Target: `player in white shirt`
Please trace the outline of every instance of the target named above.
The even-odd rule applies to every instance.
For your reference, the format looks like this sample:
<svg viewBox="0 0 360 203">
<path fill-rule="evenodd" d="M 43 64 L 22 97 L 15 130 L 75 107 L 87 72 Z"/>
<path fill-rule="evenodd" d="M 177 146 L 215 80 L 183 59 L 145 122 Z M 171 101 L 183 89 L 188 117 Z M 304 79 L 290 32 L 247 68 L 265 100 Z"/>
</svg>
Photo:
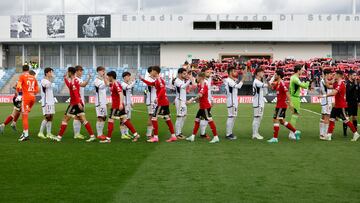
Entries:
<svg viewBox="0 0 360 203">
<path fill-rule="evenodd" d="M 227 69 L 228 75 L 228 79 L 227 77 L 224 81 L 226 91 L 227 101 L 228 116 L 226 124 L 226 138 L 230 140 L 234 140 L 238 138 L 233 134 L 233 129 L 237 115 L 238 107 L 238 91 L 243 85 L 244 79 L 245 81 L 245 76 L 242 77 L 241 81 L 238 82 L 238 72 L 234 67 L 230 67 Z"/>
<path fill-rule="evenodd" d="M 321 109 L 321 113 L 322 115 L 320 121 L 319 127 L 320 133 L 320 138 L 325 138 L 323 137 L 327 136 L 327 132 L 329 124 L 330 115 L 332 107 L 332 97 L 323 97 L 325 98 L 320 98 Z M 329 94 L 332 90 L 332 86 L 329 84 L 333 81 L 330 81 L 331 77 L 331 72 L 329 69 L 325 69 L 321 78 L 320 85 L 320 95 L 324 95 Z"/>
<path fill-rule="evenodd" d="M 131 113 L 133 104 L 132 101 L 132 90 L 134 86 L 136 81 L 131 78 L 131 73 L 129 72 L 124 72 L 122 75 L 123 81 L 121 84 L 123 90 L 124 100 L 124 106 L 126 114 L 128 119 L 131 119 Z M 124 139 L 131 139 L 132 137 L 129 133 L 129 129 L 122 123 L 120 126 L 121 134 L 122 134 L 121 138 Z"/>
<path fill-rule="evenodd" d="M 212 92 L 212 69 L 208 67 L 206 67 L 201 70 L 201 71 L 205 73 L 206 80 L 205 78 L 205 80 L 207 85 L 208 85 L 208 98 L 211 105 L 213 103 Z M 210 140 L 210 138 L 206 133 L 206 128 L 208 125 L 208 121 L 206 120 L 201 120 L 200 123 L 200 136 L 201 138 L 205 138 L 209 140 Z"/>
<path fill-rule="evenodd" d="M 80 82 L 80 93 L 81 99 L 83 103 L 84 111 L 85 109 L 85 102 L 84 89 L 88 84 L 91 78 L 90 72 L 88 75 L 87 79 L 84 81 L 82 80 L 83 70 L 84 70 L 82 66 L 78 65 L 76 66 L 75 67 L 76 71 L 75 75 L 76 77 Z M 78 117 L 75 117 L 73 121 L 74 137 L 74 139 L 84 139 L 85 137 L 81 134 L 80 133 L 81 129 L 81 125 L 82 125 Z"/>
<path fill-rule="evenodd" d="M 146 135 L 148 139 L 152 137 L 153 128 L 151 118 L 152 120 L 152 116 L 155 110 L 157 105 L 156 102 L 157 98 L 156 94 L 156 90 L 154 86 L 147 86 L 145 92 L 146 100 L 146 104 L 149 117 L 148 116 L 147 129 Z M 145 80 L 149 81 L 150 82 L 154 82 L 155 80 L 155 79 L 151 77 L 149 73 L 151 72 L 152 70 L 150 66 L 147 71 L 148 73 L 148 74 L 145 75 Z"/>
<path fill-rule="evenodd" d="M 106 75 L 105 69 L 106 68 L 102 66 L 98 66 L 96 72 L 97 70 L 97 75 L 94 81 L 95 93 L 95 106 L 97 118 L 96 127 L 97 133 L 97 137 L 100 139 L 104 139 L 107 137 L 103 134 L 103 130 L 105 123 L 105 122 L 107 115 L 107 96 L 106 94 L 107 86 L 109 86 L 109 82 Z"/>
<path fill-rule="evenodd" d="M 186 103 L 187 101 L 187 87 L 191 84 L 191 74 L 188 74 L 186 69 L 181 67 L 178 71 L 178 75 L 173 84 L 176 92 L 175 104 L 177 113 L 177 117 L 175 125 L 175 133 L 178 139 L 183 139 L 185 138 L 182 133 L 182 129 L 184 125 L 186 119 L 187 113 L 187 107 Z"/>
<path fill-rule="evenodd" d="M 53 73 L 53 69 L 48 67 L 44 69 L 44 73 L 45 77 L 41 80 L 41 101 L 43 114 L 44 118 L 42 122 L 41 121 L 40 129 L 38 134 L 38 138 L 39 137 L 43 139 L 50 138 L 50 139 L 54 137 L 54 136 L 51 132 L 51 131 L 53 116 L 55 113 L 55 102 L 52 85 L 52 80 L 54 76 Z M 44 131 L 45 127 L 47 132 L 46 136 L 44 135 Z"/>
<path fill-rule="evenodd" d="M 264 103 L 264 91 L 268 88 L 268 84 L 263 83 L 264 74 L 264 70 L 261 68 L 257 68 L 254 73 L 255 78 L 253 82 L 253 117 L 252 130 L 253 130 L 252 134 L 252 138 L 255 139 L 262 140 L 263 138 L 259 133 L 260 124 L 263 117 L 265 101 Z M 270 82 L 271 83 L 275 78 L 273 77 Z"/>
</svg>

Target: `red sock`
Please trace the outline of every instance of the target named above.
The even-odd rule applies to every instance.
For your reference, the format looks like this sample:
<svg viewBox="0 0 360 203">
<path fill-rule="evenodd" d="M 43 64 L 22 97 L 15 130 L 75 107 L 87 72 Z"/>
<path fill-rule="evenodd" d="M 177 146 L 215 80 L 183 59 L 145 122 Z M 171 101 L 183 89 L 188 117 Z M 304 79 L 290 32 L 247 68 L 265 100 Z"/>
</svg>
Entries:
<svg viewBox="0 0 360 203">
<path fill-rule="evenodd" d="M 331 134 L 333 133 L 335 126 L 335 121 L 330 120 L 328 129 L 328 133 Z"/>
<path fill-rule="evenodd" d="M 213 135 L 214 136 L 218 136 L 216 126 L 214 122 L 215 121 L 209 121 L 208 123 L 212 131 Z"/>
<path fill-rule="evenodd" d="M 168 126 L 169 130 L 172 135 L 175 134 L 174 129 L 173 123 L 172 123 L 171 119 L 167 120 L 166 121 L 166 122 Z"/>
<path fill-rule="evenodd" d="M 273 135 L 274 138 L 278 138 L 279 130 L 280 129 L 279 124 L 278 125 L 277 123 L 273 125 L 274 134 Z"/>
<path fill-rule="evenodd" d="M 23 130 L 28 130 L 28 115 L 29 114 L 25 113 L 23 115 L 22 113 L 23 125 Z"/>
<path fill-rule="evenodd" d="M 108 132 L 107 137 L 110 138 L 112 137 L 112 133 L 114 128 L 114 122 L 113 121 L 109 121 L 108 124 Z"/>
<path fill-rule="evenodd" d="M 194 127 L 193 130 L 193 135 L 196 135 L 198 131 L 200 125 L 200 121 L 195 121 Z"/>
<path fill-rule="evenodd" d="M 130 130 L 133 135 L 134 133 L 135 135 L 136 131 L 134 127 L 129 119 L 127 119 L 124 123 L 125 126 Z"/>
<path fill-rule="evenodd" d="M 357 131 L 355 127 L 352 122 L 349 121 L 345 123 L 351 130 L 354 134 L 356 131 Z"/>
<path fill-rule="evenodd" d="M 86 129 L 90 136 L 93 136 L 94 135 L 93 131 L 89 122 L 86 122 L 84 126 L 85 126 Z"/>
<path fill-rule="evenodd" d="M 286 122 L 285 121 L 284 126 L 290 130 L 291 131 L 295 133 L 296 131 L 296 129 L 290 124 L 292 123 Z"/>
<path fill-rule="evenodd" d="M 62 123 L 60 129 L 59 133 L 57 134 L 62 137 L 67 127 L 67 123 Z"/>
<path fill-rule="evenodd" d="M 13 119 L 13 116 L 11 115 L 9 116 L 8 116 L 4 122 L 4 125 L 6 125 L 10 123 Z"/>
<path fill-rule="evenodd" d="M 20 116 L 20 113 L 19 113 L 15 115 L 13 119 L 14 122 L 18 122 L 17 121 Z"/>
<path fill-rule="evenodd" d="M 152 120 L 153 129 L 154 135 L 156 135 L 157 137 L 158 133 L 158 121 L 156 120 Z"/>
</svg>

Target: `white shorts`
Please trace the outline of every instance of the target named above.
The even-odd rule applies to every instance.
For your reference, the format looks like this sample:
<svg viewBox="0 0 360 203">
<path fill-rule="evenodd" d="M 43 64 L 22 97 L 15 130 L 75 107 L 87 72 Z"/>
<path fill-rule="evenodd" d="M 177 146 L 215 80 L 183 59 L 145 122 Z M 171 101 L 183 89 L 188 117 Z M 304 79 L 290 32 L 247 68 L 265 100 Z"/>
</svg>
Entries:
<svg viewBox="0 0 360 203">
<path fill-rule="evenodd" d="M 187 115 L 187 109 L 186 102 L 176 99 L 175 102 L 176 110 L 178 118 L 179 117 L 183 117 Z"/>
<path fill-rule="evenodd" d="M 253 108 L 254 114 L 253 116 L 256 117 L 262 117 L 264 113 L 264 107 L 255 107 Z"/>
<path fill-rule="evenodd" d="M 237 117 L 238 112 L 237 114 L 237 112 L 238 108 L 234 106 L 233 107 L 229 107 L 227 108 L 228 110 L 228 116 L 231 117 Z"/>
<path fill-rule="evenodd" d="M 157 105 L 153 103 L 149 105 L 147 105 L 147 110 L 149 115 L 155 114 L 154 113 L 157 106 Z"/>
<path fill-rule="evenodd" d="M 125 111 L 127 115 L 127 118 L 130 119 L 131 119 L 131 113 L 132 109 L 131 105 L 126 105 L 125 107 Z"/>
<path fill-rule="evenodd" d="M 44 105 L 46 106 L 42 107 L 43 115 L 46 115 L 55 114 L 55 105 Z"/>
<path fill-rule="evenodd" d="M 329 104 L 321 106 L 321 114 L 331 115 L 329 114 L 331 114 L 332 104 Z"/>
<path fill-rule="evenodd" d="M 99 105 L 101 106 L 96 106 L 96 113 L 97 117 L 106 117 L 107 115 L 107 106 L 105 105 Z"/>
</svg>

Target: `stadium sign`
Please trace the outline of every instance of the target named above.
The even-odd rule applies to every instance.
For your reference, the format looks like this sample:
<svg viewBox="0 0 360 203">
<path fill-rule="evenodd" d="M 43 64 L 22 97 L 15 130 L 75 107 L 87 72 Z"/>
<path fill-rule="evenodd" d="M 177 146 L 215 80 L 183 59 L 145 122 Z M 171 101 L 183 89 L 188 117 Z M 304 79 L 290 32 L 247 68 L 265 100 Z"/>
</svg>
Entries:
<svg viewBox="0 0 360 203">
<path fill-rule="evenodd" d="M 260 14 L 243 15 L 229 14 L 204 14 L 203 17 L 196 18 L 199 19 L 203 18 L 204 21 L 270 21 L 274 20 L 279 21 L 285 21 L 289 22 L 297 20 L 306 21 L 326 21 L 330 22 L 335 21 L 339 22 L 352 21 L 360 21 L 360 15 L 335 14 L 308 14 L 306 15 L 288 14 L 266 15 Z M 154 15 L 154 14 L 149 15 L 143 14 L 139 15 L 135 14 L 134 15 L 128 14 L 122 14 L 121 17 L 121 21 L 126 22 L 140 22 L 138 21 L 146 22 L 183 22 L 188 15 L 182 16 L 184 15 L 166 14 L 158 14 Z"/>
<path fill-rule="evenodd" d="M 248 15 L 244 15 L 222 14 L 207 14 L 205 18 L 205 21 L 256 21 L 268 21 L 272 20 L 285 21 L 295 21 L 295 18 L 299 20 L 306 21 L 326 21 L 330 22 L 335 21 L 341 22 L 350 21 L 360 21 L 360 16 L 358 15 L 335 14 L 315 14 L 301 15 L 289 14 L 267 15 L 256 14 Z"/>
<path fill-rule="evenodd" d="M 171 14 L 167 15 L 163 14 L 159 15 L 133 15 L 123 14 L 121 18 L 123 22 L 124 21 L 127 22 L 127 21 L 131 22 L 142 21 L 144 22 L 149 21 L 156 21 L 163 22 L 165 21 L 170 22 L 174 21 L 175 22 L 181 22 L 184 20 L 184 16 L 180 15 L 175 15 Z"/>
</svg>

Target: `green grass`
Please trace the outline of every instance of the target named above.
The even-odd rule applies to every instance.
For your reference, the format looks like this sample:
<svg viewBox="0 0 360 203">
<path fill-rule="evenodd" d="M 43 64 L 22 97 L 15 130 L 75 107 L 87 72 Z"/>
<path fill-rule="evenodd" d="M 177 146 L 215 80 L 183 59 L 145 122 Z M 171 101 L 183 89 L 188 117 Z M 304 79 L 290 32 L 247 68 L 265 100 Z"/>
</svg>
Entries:
<svg viewBox="0 0 360 203">
<path fill-rule="evenodd" d="M 4 134 L 0 136 L 0 202 L 358 202 L 360 198 L 360 143 L 350 143 L 351 136 L 344 138 L 341 132 L 341 124 L 337 123 L 333 142 L 321 142 L 318 138 L 318 128 L 319 116 L 302 110 L 302 116 L 298 122 L 298 127 L 302 132 L 301 142 L 294 142 L 287 139 L 288 132 L 282 128 L 280 132 L 280 142 L 276 144 L 269 144 L 264 141 L 251 140 L 252 107 L 248 105 L 240 105 L 239 114 L 234 131 L 239 139 L 235 141 L 229 141 L 222 138 L 225 132 L 226 114 L 226 105 L 215 105 L 212 112 L 222 139 L 220 144 L 212 145 L 198 138 L 194 144 L 183 141 L 175 143 L 164 143 L 169 134 L 164 122 L 160 121 L 160 144 L 146 144 L 144 137 L 137 143 L 121 140 L 117 124 L 112 144 L 87 143 L 72 139 L 72 124 L 68 128 L 62 143 L 55 143 L 49 140 L 40 140 L 36 136 L 42 118 L 39 104 L 30 113 L 30 129 L 31 141 L 24 143 L 17 143 L 18 134 L 7 127 Z M 139 132 L 144 135 L 146 128 L 145 105 L 136 105 L 132 120 Z M 267 139 L 272 136 L 272 123 L 273 105 L 267 105 L 260 132 Z M 194 114 L 198 105 L 189 106 L 189 114 L 183 134 L 189 135 L 192 131 Z M 58 104 L 52 133 L 57 133 L 66 104 Z M 95 131 L 95 113 L 93 105 L 87 105 L 87 117 Z M 5 119 L 12 109 L 11 105 L 0 105 L 1 120 Z M 318 112 L 320 109 L 318 105 L 307 104 L 302 107 Z M 21 128 L 21 120 L 17 126 Z"/>
</svg>

